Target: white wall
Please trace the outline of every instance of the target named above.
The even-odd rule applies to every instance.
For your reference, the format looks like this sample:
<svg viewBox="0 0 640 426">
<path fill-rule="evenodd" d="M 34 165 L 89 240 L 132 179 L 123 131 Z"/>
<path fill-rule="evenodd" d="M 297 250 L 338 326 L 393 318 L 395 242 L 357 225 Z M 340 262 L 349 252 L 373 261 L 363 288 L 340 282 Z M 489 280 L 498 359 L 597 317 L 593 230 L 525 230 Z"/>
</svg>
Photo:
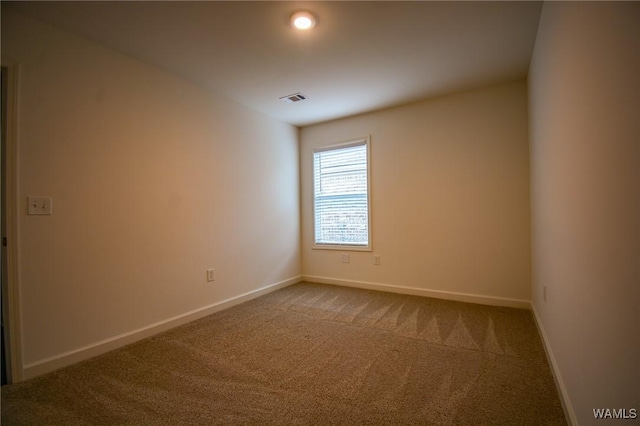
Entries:
<svg viewBox="0 0 640 426">
<path fill-rule="evenodd" d="M 2 63 L 20 65 L 19 119 L 18 134 L 19 280 L 22 351 L 25 378 L 110 348 L 138 336 L 147 327 L 186 315 L 226 300 L 274 284 L 295 282 L 300 276 L 299 227 L 298 129 L 249 110 L 157 69 L 14 12 L 3 3 L 2 18 Z M 53 216 L 26 216 L 26 195 L 53 196 Z M 205 269 L 215 268 L 216 283 L 207 283 Z"/>
<path fill-rule="evenodd" d="M 525 81 L 510 83 L 308 127 L 301 129 L 302 251 L 304 277 L 310 280 L 385 289 L 454 298 L 461 293 L 472 296 L 466 300 L 527 306 L 530 295 L 530 257 L 527 89 Z M 312 151 L 314 147 L 326 146 L 369 134 L 371 138 L 372 253 L 352 252 L 350 264 L 341 263 L 341 251 L 313 250 L 312 183 Z M 373 266 L 372 255 L 381 255 L 381 265 Z"/>
<path fill-rule="evenodd" d="M 547 341 L 572 419 L 582 425 L 603 423 L 594 419 L 593 408 L 640 409 L 640 338 L 640 175 L 640 62 L 640 3 L 549 2 L 543 8 L 530 74 L 531 147 L 533 304 Z M 543 298 L 543 285 L 547 285 L 547 299 Z"/>
</svg>

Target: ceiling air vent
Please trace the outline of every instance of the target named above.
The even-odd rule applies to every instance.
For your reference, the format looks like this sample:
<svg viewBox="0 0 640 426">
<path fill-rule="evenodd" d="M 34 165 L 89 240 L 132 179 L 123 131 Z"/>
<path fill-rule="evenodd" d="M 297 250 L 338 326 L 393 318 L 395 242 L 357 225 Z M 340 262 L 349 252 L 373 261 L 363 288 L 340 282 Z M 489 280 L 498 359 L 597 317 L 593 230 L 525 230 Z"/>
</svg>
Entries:
<svg viewBox="0 0 640 426">
<path fill-rule="evenodd" d="M 286 103 L 293 103 L 305 100 L 307 99 L 307 96 L 300 93 L 297 93 L 293 94 L 278 98 L 282 101 Z"/>
</svg>

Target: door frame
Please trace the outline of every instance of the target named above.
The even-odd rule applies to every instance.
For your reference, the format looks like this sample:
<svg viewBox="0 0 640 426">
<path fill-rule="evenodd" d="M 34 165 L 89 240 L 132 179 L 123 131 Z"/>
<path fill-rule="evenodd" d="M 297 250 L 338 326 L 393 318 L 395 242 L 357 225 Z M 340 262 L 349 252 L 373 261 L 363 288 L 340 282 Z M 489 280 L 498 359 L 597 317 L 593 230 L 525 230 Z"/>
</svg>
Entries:
<svg viewBox="0 0 640 426">
<path fill-rule="evenodd" d="M 5 157 L 3 163 L 1 183 L 5 194 L 5 202 L 1 209 L 5 224 L 4 235 L 7 239 L 7 245 L 0 248 L 3 252 L 2 259 L 2 318 L 4 326 L 4 331 L 7 383 L 14 383 L 22 381 L 23 362 L 22 357 L 20 328 L 19 299 L 18 247 L 19 237 L 18 229 L 19 214 L 18 191 L 18 110 L 20 71 L 19 65 L 8 65 L 2 64 L 2 73 L 6 78 L 3 90 L 7 108 L 1 112 L 6 115 L 6 121 L 3 140 Z"/>
</svg>

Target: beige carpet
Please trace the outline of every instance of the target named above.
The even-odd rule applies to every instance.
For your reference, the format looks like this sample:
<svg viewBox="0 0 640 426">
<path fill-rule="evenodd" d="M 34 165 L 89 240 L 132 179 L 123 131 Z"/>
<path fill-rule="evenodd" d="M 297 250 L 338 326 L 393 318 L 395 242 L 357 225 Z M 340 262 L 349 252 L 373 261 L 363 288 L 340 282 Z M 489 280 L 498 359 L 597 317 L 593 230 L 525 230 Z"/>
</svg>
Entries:
<svg viewBox="0 0 640 426">
<path fill-rule="evenodd" d="M 1 390 L 3 425 L 90 424 L 108 425 L 199 424 L 290 424 L 479 425 L 483 424 L 544 425 L 566 424 L 553 379 L 530 311 L 493 307 L 325 285 L 301 283 L 82 363 Z"/>
</svg>

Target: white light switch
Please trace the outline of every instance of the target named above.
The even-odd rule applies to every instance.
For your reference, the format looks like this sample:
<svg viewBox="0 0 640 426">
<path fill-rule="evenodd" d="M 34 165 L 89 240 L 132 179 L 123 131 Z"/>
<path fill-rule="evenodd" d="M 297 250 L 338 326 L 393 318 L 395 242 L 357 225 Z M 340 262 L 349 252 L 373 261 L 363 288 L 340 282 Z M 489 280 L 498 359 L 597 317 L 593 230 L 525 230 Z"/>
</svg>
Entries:
<svg viewBox="0 0 640 426">
<path fill-rule="evenodd" d="M 52 215 L 52 198 L 47 196 L 27 196 L 28 208 L 27 215 Z"/>
</svg>

